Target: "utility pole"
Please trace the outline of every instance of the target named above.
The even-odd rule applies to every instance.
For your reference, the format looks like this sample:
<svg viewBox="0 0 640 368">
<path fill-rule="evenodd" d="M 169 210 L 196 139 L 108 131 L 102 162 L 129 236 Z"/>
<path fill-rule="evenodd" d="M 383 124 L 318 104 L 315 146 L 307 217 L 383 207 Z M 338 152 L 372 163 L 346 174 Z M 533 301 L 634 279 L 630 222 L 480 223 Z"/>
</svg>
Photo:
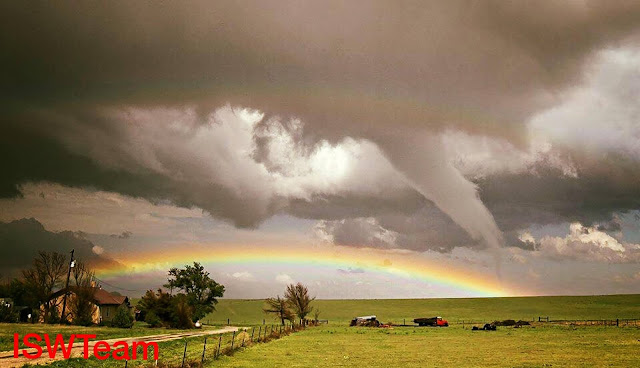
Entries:
<svg viewBox="0 0 640 368">
<path fill-rule="evenodd" d="M 74 255 L 74 250 L 73 248 L 71 252 L 71 257 L 69 265 L 68 273 L 66 281 L 65 290 L 63 301 L 63 306 L 62 308 L 61 319 L 64 324 L 66 322 L 66 318 L 65 314 L 66 310 L 66 306 L 68 291 L 70 277 L 71 269 L 74 268 L 75 264 Z"/>
</svg>

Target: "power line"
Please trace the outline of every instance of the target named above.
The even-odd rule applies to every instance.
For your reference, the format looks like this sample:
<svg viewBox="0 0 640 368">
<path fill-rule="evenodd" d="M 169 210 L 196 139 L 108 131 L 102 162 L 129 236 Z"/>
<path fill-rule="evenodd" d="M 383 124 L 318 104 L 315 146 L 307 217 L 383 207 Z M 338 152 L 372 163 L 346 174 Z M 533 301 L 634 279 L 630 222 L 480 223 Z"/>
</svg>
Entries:
<svg viewBox="0 0 640 368">
<path fill-rule="evenodd" d="M 97 281 L 102 284 L 108 285 L 108 286 L 121 290 L 126 291 L 137 292 L 146 291 L 148 290 L 136 289 L 128 289 L 116 286 L 106 282 L 100 279 L 95 276 L 92 277 Z"/>
</svg>

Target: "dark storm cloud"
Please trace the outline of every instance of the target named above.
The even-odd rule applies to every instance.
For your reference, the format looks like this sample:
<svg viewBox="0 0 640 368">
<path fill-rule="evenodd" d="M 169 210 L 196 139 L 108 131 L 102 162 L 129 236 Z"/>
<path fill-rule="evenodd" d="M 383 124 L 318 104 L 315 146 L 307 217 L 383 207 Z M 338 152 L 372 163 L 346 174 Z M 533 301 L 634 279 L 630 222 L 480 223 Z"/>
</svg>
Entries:
<svg viewBox="0 0 640 368">
<path fill-rule="evenodd" d="M 56 4 L 48 2 L 12 2 L 3 4 L 2 41 L 7 57 L 1 62 L 6 73 L 4 97 L 14 103 L 53 105 L 102 104 L 179 104 L 193 101 L 217 107 L 227 102 L 249 106 L 280 114 L 291 114 L 322 123 L 317 129 L 339 136 L 356 124 L 356 134 L 362 134 L 362 124 L 399 122 L 403 124 L 441 126 L 444 122 L 473 130 L 507 131 L 531 110 L 524 108 L 539 88 L 560 86 L 578 77 L 583 58 L 597 46 L 625 36 L 639 25 L 640 7 L 637 3 L 586 2 L 578 3 L 513 4 L 501 2 L 309 2 L 301 1 L 236 3 L 230 2 L 153 3 L 116 1 L 107 3 L 91 2 Z M 465 126 L 464 119 L 454 119 L 469 113 L 485 117 L 482 126 Z"/>
<path fill-rule="evenodd" d="M 376 225 L 396 234 L 395 241 L 405 247 L 451 249 L 453 243 L 476 243 L 480 239 L 494 246 L 502 242 L 499 229 L 508 232 L 532 223 L 546 223 L 579 217 L 595 220 L 637 205 L 636 192 L 625 178 L 608 184 L 608 171 L 586 172 L 576 180 L 552 175 L 508 174 L 487 177 L 479 184 L 481 196 L 491 213 L 477 197 L 476 187 L 450 165 L 433 135 L 448 129 L 499 137 L 519 147 L 527 146 L 526 118 L 557 101 L 550 96 L 580 83 L 583 69 L 595 51 L 615 43 L 624 46 L 640 25 L 640 3 L 634 2 L 385 2 L 220 2 L 162 3 L 124 2 L 6 2 L 1 4 L 0 40 L 4 56 L 0 59 L 1 79 L 0 196 L 19 196 L 17 185 L 29 181 L 51 181 L 70 186 L 96 188 L 188 207 L 196 206 L 243 227 L 251 227 L 282 210 L 301 217 L 335 220 L 376 216 Z M 355 157 L 376 157 L 366 168 L 379 168 L 380 177 L 372 180 L 364 169 L 344 184 L 306 178 L 300 168 L 283 173 L 283 166 L 293 166 L 289 155 L 277 162 L 262 159 L 270 150 L 258 151 L 252 161 L 232 155 L 236 146 L 264 148 L 264 140 L 275 142 L 286 135 L 265 138 L 257 129 L 239 137 L 233 116 L 211 117 L 211 112 L 226 104 L 261 109 L 266 115 L 261 124 L 273 117 L 298 117 L 307 124 L 301 134 L 291 133 L 295 144 L 277 152 L 294 152 L 312 164 L 330 144 L 340 145 Z M 360 141 L 346 143 L 345 137 L 368 139 L 380 147 L 381 153 Z M 338 241 L 355 243 L 350 232 L 338 232 Z M 433 202 L 440 209 L 438 215 L 420 213 Z M 406 178 L 407 185 L 399 186 L 392 174 Z M 365 186 L 369 181 L 383 188 L 377 192 Z M 274 177 L 292 180 L 274 184 Z"/>
<path fill-rule="evenodd" d="M 498 224 L 503 231 L 523 229 L 533 224 L 543 225 L 567 222 L 579 222 L 589 226 L 600 223 L 610 231 L 619 231 L 620 225 L 614 221 L 613 215 L 618 212 L 626 212 L 640 208 L 640 188 L 637 184 L 640 180 L 640 161 L 621 160 L 617 157 L 609 157 L 589 167 L 585 162 L 576 177 L 565 175 L 559 170 L 541 166 L 532 172 L 516 174 L 505 173 L 488 177 L 478 182 L 481 198 L 494 215 Z"/>
<path fill-rule="evenodd" d="M 7 223 L 0 223 L 0 267 L 3 271 L 3 276 L 15 275 L 19 270 L 30 266 L 32 261 L 37 255 L 39 251 L 56 252 L 67 255 L 73 248 L 75 258 L 92 266 L 98 266 L 105 267 L 117 265 L 116 261 L 97 253 L 102 253 L 101 249 L 85 238 L 81 232 L 64 231 L 60 232 L 51 232 L 46 230 L 40 222 L 32 218 L 18 220 Z"/>
</svg>

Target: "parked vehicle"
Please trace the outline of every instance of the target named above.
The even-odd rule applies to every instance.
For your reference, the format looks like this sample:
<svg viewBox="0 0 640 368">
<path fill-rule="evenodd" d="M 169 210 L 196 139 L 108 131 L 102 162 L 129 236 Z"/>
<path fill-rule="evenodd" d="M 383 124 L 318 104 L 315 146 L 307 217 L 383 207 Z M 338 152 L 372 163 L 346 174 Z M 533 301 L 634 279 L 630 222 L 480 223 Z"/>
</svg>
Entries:
<svg viewBox="0 0 640 368">
<path fill-rule="evenodd" d="M 418 324 L 420 326 L 443 327 L 447 327 L 449 326 L 448 322 L 441 317 L 437 316 L 439 317 L 422 318 L 418 318 L 414 319 L 414 323 Z"/>
</svg>

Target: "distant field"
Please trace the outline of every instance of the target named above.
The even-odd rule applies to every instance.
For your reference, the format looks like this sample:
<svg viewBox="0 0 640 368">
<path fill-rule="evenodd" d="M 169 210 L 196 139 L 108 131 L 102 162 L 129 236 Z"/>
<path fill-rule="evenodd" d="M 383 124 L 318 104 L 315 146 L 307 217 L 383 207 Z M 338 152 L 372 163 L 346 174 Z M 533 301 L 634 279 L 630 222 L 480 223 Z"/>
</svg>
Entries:
<svg viewBox="0 0 640 368">
<path fill-rule="evenodd" d="M 640 295 L 582 296 L 526 297 L 500 298 L 408 299 L 350 300 L 316 300 L 313 304 L 321 310 L 320 319 L 327 319 L 332 323 L 346 323 L 356 316 L 374 314 L 383 322 L 401 323 L 404 319 L 409 320 L 416 317 L 438 315 L 452 322 L 463 320 L 472 320 L 521 319 L 530 320 L 539 316 L 548 316 L 552 319 L 593 319 L 640 318 Z M 212 324 L 225 324 L 228 317 L 232 324 L 249 325 L 261 323 L 263 319 L 272 320 L 262 312 L 264 302 L 260 300 L 245 300 L 221 299 L 215 311 L 203 319 Z"/>
</svg>

